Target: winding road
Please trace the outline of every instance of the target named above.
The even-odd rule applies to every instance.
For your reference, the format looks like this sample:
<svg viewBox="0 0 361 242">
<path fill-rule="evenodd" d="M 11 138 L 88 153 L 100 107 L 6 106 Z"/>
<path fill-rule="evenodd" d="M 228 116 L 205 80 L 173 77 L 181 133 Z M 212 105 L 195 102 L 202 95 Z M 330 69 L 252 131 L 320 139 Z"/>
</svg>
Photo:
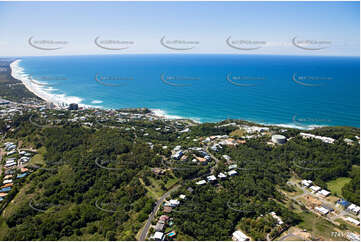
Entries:
<svg viewBox="0 0 361 242">
<path fill-rule="evenodd" d="M 168 197 L 171 193 L 172 192 L 176 190 L 181 186 L 179 185 L 177 185 L 163 195 L 161 197 L 157 202 L 156 205 L 153 210 L 149 216 L 148 220 L 147 221 L 139 238 L 139 241 L 145 241 L 146 238 L 150 227 L 151 223 L 159 209 L 161 204 L 162 204 L 166 197 Z"/>
</svg>

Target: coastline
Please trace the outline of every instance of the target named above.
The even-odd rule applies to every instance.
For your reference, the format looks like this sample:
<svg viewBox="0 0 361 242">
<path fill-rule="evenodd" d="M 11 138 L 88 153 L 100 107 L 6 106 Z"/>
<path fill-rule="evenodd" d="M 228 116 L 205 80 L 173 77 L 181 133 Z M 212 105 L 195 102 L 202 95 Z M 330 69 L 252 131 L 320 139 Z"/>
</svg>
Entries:
<svg viewBox="0 0 361 242">
<path fill-rule="evenodd" d="M 43 100 L 49 103 L 53 103 L 56 107 L 64 107 L 72 103 L 78 103 L 82 107 L 88 107 L 88 105 L 81 104 L 82 99 L 77 97 L 69 97 L 64 94 L 54 94 L 50 92 L 46 92 L 43 87 L 47 85 L 47 83 L 38 81 L 31 78 L 31 76 L 25 73 L 23 68 L 19 66 L 21 59 L 18 59 L 10 63 L 11 76 L 16 79 L 22 82 L 25 87 L 31 92 Z M 47 91 L 55 91 L 50 86 Z"/>
<path fill-rule="evenodd" d="M 95 105 L 90 105 L 82 104 L 83 99 L 79 97 L 71 96 L 66 96 L 66 94 L 56 94 L 50 92 L 57 91 L 48 85 L 47 87 L 48 83 L 35 80 L 28 74 L 24 72 L 24 68 L 20 67 L 19 64 L 22 60 L 18 59 L 10 63 L 11 76 L 16 79 L 23 83 L 26 89 L 41 99 L 49 103 L 53 103 L 56 107 L 61 108 L 67 107 L 71 103 L 77 103 L 79 107 L 86 108 L 92 108 L 109 110 L 114 108 L 105 108 L 101 106 Z M 286 128 L 291 128 L 303 130 L 312 130 L 316 128 L 326 127 L 329 125 L 298 125 L 294 123 L 284 124 L 268 123 L 260 122 L 249 120 L 243 120 L 264 126 L 276 126 Z M 172 115 L 161 109 L 147 108 L 151 111 L 153 115 L 161 118 L 170 120 L 185 119 L 191 120 L 192 122 L 199 123 L 206 123 L 199 120 L 199 118 L 189 117 L 184 117 L 177 115 Z M 221 120 L 219 121 L 215 121 L 210 123 L 223 121 Z"/>
</svg>

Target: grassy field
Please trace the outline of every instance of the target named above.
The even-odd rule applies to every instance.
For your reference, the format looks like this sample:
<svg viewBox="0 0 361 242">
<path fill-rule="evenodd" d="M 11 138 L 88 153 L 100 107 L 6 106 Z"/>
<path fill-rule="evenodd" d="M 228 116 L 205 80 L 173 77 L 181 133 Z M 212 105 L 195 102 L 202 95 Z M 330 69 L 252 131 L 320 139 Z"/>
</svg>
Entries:
<svg viewBox="0 0 361 242">
<path fill-rule="evenodd" d="M 303 220 L 297 227 L 304 229 L 311 233 L 311 234 L 314 239 L 329 240 L 340 240 L 334 236 L 333 237 L 333 232 L 341 232 L 341 230 L 335 226 L 335 225 L 321 217 L 316 215 L 311 212 L 307 213 L 303 212 L 304 213 L 299 213 Z"/>
<path fill-rule="evenodd" d="M 350 178 L 345 177 L 341 177 L 334 180 L 327 182 L 327 188 L 334 194 L 340 197 L 342 197 L 342 187 L 352 179 Z"/>
<path fill-rule="evenodd" d="M 340 218 L 338 219 L 337 219 L 334 221 L 341 223 L 339 224 L 344 224 L 346 226 L 347 230 L 349 230 L 353 232 L 360 233 L 360 228 L 356 226 L 354 226 L 348 223 L 344 220 Z"/>
</svg>

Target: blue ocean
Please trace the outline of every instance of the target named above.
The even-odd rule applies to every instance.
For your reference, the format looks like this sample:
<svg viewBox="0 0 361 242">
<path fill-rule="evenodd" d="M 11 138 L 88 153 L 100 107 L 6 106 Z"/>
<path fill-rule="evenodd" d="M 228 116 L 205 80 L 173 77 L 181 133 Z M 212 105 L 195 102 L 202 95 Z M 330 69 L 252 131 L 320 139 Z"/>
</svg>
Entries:
<svg viewBox="0 0 361 242">
<path fill-rule="evenodd" d="M 213 122 L 231 118 L 271 124 L 308 128 L 316 126 L 347 126 L 360 127 L 360 57 L 277 56 L 255 55 L 197 55 L 185 54 L 165 55 L 127 55 L 79 56 L 23 57 L 19 64 L 26 76 L 30 76 L 45 92 L 63 97 L 65 103 L 70 101 L 69 97 L 75 97 L 82 104 L 112 109 L 135 107 L 147 107 L 172 117 L 190 118 L 200 122 Z"/>
</svg>

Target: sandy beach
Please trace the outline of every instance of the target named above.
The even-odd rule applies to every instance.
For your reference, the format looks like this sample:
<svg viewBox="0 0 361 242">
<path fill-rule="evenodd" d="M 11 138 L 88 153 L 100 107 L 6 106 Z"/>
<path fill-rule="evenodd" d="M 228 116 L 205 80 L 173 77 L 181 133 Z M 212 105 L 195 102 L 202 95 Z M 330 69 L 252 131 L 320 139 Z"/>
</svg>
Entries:
<svg viewBox="0 0 361 242">
<path fill-rule="evenodd" d="M 20 59 L 14 61 L 10 64 L 11 72 L 12 77 L 21 81 L 28 90 L 40 98 L 47 102 L 52 103 L 58 107 L 63 107 L 67 106 L 71 103 L 76 103 L 85 108 L 88 105 L 81 104 L 82 99 L 78 97 L 67 96 L 64 94 L 57 94 L 51 93 L 54 89 L 50 87 L 44 82 L 40 82 L 34 79 L 29 75 L 25 73 L 23 68 L 18 65 L 21 61 Z"/>
</svg>

